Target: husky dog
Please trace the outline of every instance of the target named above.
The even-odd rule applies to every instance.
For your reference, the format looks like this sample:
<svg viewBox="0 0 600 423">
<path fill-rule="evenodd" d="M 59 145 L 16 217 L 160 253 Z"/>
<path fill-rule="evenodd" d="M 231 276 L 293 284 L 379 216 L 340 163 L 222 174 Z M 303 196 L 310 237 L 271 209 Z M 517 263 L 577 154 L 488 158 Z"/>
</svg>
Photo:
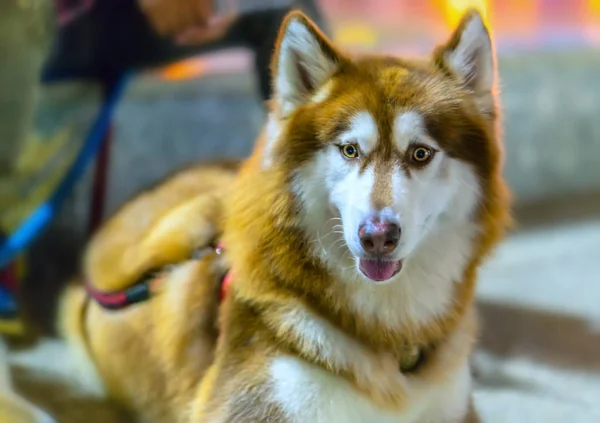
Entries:
<svg viewBox="0 0 600 423">
<path fill-rule="evenodd" d="M 280 29 L 272 66 L 274 90 L 268 121 L 251 157 L 221 183 L 186 197 L 172 180 L 149 194 L 146 204 L 139 198 L 104 226 L 87 251 L 86 270 L 97 287 L 120 289 L 148 269 L 174 262 L 178 265 L 160 273 L 160 292 L 149 300 L 125 310 L 108 311 L 92 301 L 84 308 L 86 293 L 79 286 L 64 297 L 63 327 L 70 340 L 84 351 L 108 394 L 148 421 L 314 423 L 449 423 L 478 421 L 471 399 L 469 360 L 477 330 L 474 302 L 477 269 L 501 238 L 509 221 L 509 199 L 502 177 L 502 150 L 498 132 L 499 111 L 495 95 L 495 59 L 490 37 L 480 13 L 470 9 L 447 42 L 421 61 L 385 56 L 352 57 L 338 50 L 303 13 L 291 12 Z M 184 261 L 193 248 L 213 238 L 223 240 L 226 262 L 212 253 L 195 262 Z M 223 302 L 218 301 L 223 268 L 227 267 L 231 283 Z"/>
<path fill-rule="evenodd" d="M 447 43 L 421 62 L 386 56 L 351 57 L 339 51 L 302 13 L 291 13 L 282 26 L 273 60 L 274 96 L 268 123 L 255 151 L 242 168 L 223 209 L 226 215 L 223 238 L 231 265 L 232 289 L 223 307 L 222 338 L 215 359 L 202 382 L 192 422 L 358 422 L 445 423 L 477 420 L 471 405 L 471 379 L 468 362 L 477 330 L 473 306 L 477 269 L 504 232 L 508 219 L 508 198 L 501 174 L 502 150 L 497 128 L 499 115 L 495 95 L 495 59 L 490 37 L 480 13 L 469 9 Z"/>
</svg>

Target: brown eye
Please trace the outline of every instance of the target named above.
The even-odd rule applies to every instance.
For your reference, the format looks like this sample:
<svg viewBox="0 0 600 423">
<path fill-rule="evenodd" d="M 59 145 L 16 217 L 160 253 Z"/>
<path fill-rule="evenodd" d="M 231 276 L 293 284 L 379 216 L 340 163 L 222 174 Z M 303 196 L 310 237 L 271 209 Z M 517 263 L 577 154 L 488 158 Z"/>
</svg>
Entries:
<svg viewBox="0 0 600 423">
<path fill-rule="evenodd" d="M 351 144 L 348 144 L 341 146 L 341 149 L 342 153 L 346 158 L 353 159 L 357 158 L 359 154 L 358 155 L 358 150 L 356 146 Z"/>
<path fill-rule="evenodd" d="M 424 147 L 418 147 L 416 148 L 415 148 L 412 154 L 412 159 L 420 164 L 424 164 L 429 161 L 432 157 L 432 150 L 428 148 Z"/>
</svg>

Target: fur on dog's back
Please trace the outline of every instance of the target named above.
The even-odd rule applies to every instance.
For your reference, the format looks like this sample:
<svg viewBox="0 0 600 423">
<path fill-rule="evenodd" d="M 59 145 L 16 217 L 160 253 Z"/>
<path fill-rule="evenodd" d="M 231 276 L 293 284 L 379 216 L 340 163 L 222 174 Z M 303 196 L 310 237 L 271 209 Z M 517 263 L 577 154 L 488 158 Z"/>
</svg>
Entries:
<svg viewBox="0 0 600 423">
<path fill-rule="evenodd" d="M 190 260 L 194 249 L 210 249 L 220 233 L 223 193 L 227 191 L 237 170 L 236 163 L 200 165 L 177 173 L 158 185 L 134 197 L 103 225 L 87 247 L 83 275 L 68 286 L 62 297 L 58 325 L 78 360 L 80 370 L 91 387 L 99 390 L 134 414 L 150 421 L 180 421 L 186 411 L 199 379 L 213 360 L 218 333 L 218 309 L 220 294 L 220 282 L 227 268 L 222 258 L 210 253 L 200 260 Z M 150 300 L 121 310 L 112 311 L 104 309 L 90 298 L 83 286 L 83 278 L 97 289 L 108 291 L 127 288 L 151 269 L 158 269 L 165 265 L 175 266 L 162 275 L 160 292 Z"/>
<path fill-rule="evenodd" d="M 142 192 L 129 201 L 108 220 L 93 238 L 85 255 L 84 266 L 87 274 L 98 288 L 109 291 L 122 289 L 132 283 L 134 279 L 152 268 L 183 259 L 185 254 L 189 253 L 192 243 L 198 239 L 205 240 L 215 236 L 220 224 L 221 209 L 220 200 L 231 184 L 239 163 L 233 161 L 213 164 L 204 164 L 179 171 L 156 186 Z M 206 204 L 193 204 L 195 198 L 201 196 L 197 201 Z M 192 219 L 193 225 L 187 225 L 186 219 Z"/>
</svg>

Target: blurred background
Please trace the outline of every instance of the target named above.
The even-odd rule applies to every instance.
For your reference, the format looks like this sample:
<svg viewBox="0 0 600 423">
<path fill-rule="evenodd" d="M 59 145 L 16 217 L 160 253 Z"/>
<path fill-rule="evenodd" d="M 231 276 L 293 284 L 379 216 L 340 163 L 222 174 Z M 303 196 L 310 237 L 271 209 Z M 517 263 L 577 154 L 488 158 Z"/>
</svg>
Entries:
<svg viewBox="0 0 600 423">
<path fill-rule="evenodd" d="M 600 422 L 600 77 L 600 0 L 318 0 L 293 3 L 308 12 L 342 48 L 355 52 L 378 52 L 401 55 L 423 55 L 445 40 L 467 6 L 477 6 L 484 14 L 497 48 L 506 153 L 505 174 L 513 192 L 517 225 L 482 272 L 478 301 L 483 319 L 480 349 L 476 356 L 478 382 L 477 399 L 487 421 L 510 422 Z M 106 175 L 105 202 L 92 201 L 98 190 L 98 164 L 89 163 L 52 218 L 49 225 L 28 249 L 27 301 L 38 324 L 48 326 L 46 314 L 53 307 L 50 292 L 76 271 L 81 248 L 89 231 L 91 207 L 107 216 L 136 192 L 186 164 L 221 157 L 246 157 L 265 119 L 265 86 L 260 69 L 272 32 L 260 33 L 258 43 L 242 30 L 238 38 L 183 48 L 161 45 L 135 63 L 122 66 L 130 74 L 109 126 L 111 138 L 99 151 Z M 65 58 L 80 48 L 54 42 L 47 48 L 32 39 L 20 41 L 23 53 L 44 57 L 46 78 L 33 115 L 36 136 L 53 141 L 46 143 L 47 156 L 35 154 L 24 162 L 55 162 L 55 169 L 41 178 L 46 181 L 61 178 L 81 146 L 102 105 L 107 86 L 67 78 L 68 72 L 55 72 Z M 259 0 L 220 0 L 215 2 L 219 15 L 238 14 L 245 16 L 270 11 L 270 18 L 251 24 L 263 29 L 279 21 L 292 2 Z M 36 200 L 13 218 L 5 218 L 5 227 L 16 229 L 40 201 Z M 128 21 L 114 7 L 107 21 L 126 26 Z M 38 194 L 43 197 L 53 190 L 54 182 Z M 121 73 L 113 70 L 108 79 L 119 80 Z M 68 29 L 59 33 L 68 40 Z"/>
</svg>

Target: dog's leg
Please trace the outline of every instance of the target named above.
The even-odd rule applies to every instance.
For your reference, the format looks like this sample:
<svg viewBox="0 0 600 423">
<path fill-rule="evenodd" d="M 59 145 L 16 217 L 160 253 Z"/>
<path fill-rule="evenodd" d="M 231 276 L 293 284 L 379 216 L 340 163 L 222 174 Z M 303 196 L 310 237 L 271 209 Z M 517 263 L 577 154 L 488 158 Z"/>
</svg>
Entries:
<svg viewBox="0 0 600 423">
<path fill-rule="evenodd" d="M 222 213 L 221 200 L 218 196 L 208 195 L 200 195 L 195 198 L 180 205 L 162 216 L 160 220 L 153 226 L 137 244 L 132 245 L 130 250 L 126 253 L 131 260 L 129 271 L 132 274 L 139 274 L 149 267 L 177 262 L 188 258 L 195 248 L 208 246 L 218 232 L 217 224 Z M 188 222 L 195 222 L 192 227 Z"/>
</svg>

